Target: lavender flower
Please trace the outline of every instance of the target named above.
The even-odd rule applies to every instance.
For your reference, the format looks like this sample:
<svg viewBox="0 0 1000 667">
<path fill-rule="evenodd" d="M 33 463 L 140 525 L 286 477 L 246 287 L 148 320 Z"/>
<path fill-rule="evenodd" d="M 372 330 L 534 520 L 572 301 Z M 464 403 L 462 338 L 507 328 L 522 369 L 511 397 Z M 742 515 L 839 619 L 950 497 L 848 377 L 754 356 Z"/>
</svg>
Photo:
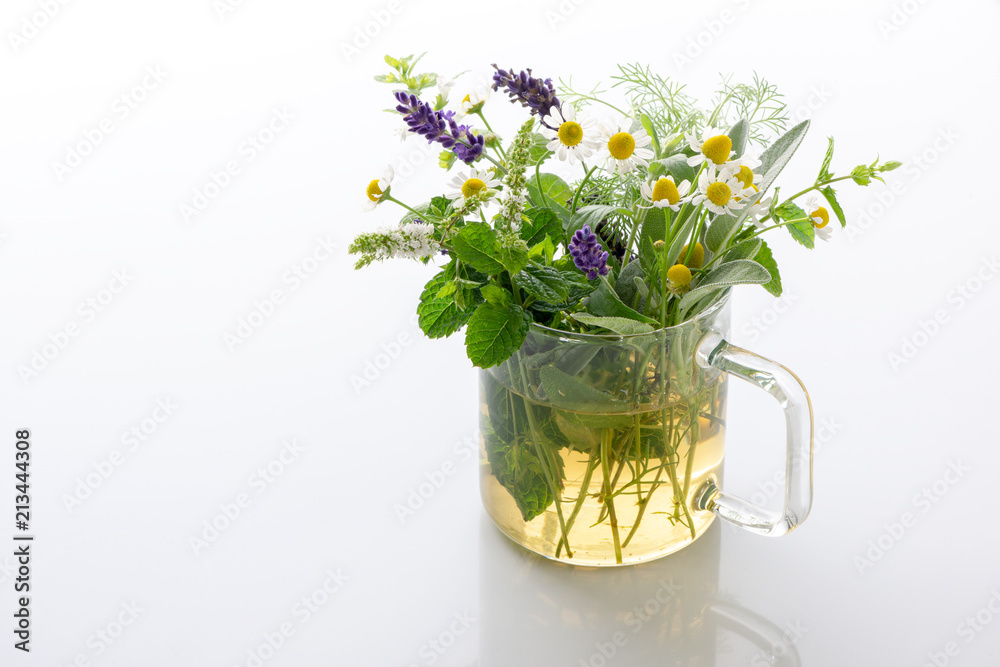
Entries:
<svg viewBox="0 0 1000 667">
<path fill-rule="evenodd" d="M 451 111 L 435 111 L 431 105 L 420 100 L 414 95 L 399 90 L 395 95 L 398 104 L 395 109 L 403 115 L 409 130 L 427 138 L 428 143 L 438 142 L 444 147 L 453 151 L 458 158 L 467 164 L 471 164 L 483 154 L 485 146 L 485 137 L 473 134 L 470 126 L 458 124 L 454 119 L 455 113 Z"/>
<path fill-rule="evenodd" d="M 543 125 L 554 130 L 559 129 L 550 126 L 545 122 L 544 118 L 550 115 L 551 108 L 554 107 L 561 110 L 561 104 L 555 93 L 551 79 L 539 79 L 531 76 L 531 68 L 516 74 L 511 70 L 510 72 L 498 68 L 496 64 L 492 66 L 497 70 L 493 77 L 492 89 L 495 91 L 502 87 L 506 88 L 509 97 L 513 100 L 519 100 L 523 106 L 531 109 L 531 113 L 539 116 Z"/>
<path fill-rule="evenodd" d="M 588 279 L 593 280 L 600 275 L 607 275 L 609 271 L 607 264 L 609 253 L 604 251 L 600 242 L 589 226 L 585 226 L 574 234 L 568 245 L 570 254 L 573 258 L 575 265 L 582 271 L 586 272 Z"/>
</svg>

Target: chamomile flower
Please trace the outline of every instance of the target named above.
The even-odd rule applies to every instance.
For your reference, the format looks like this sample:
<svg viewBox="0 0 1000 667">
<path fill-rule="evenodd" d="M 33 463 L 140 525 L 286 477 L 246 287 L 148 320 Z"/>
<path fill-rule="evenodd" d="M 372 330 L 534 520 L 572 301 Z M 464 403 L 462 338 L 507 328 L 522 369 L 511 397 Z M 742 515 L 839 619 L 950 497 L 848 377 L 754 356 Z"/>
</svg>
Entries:
<svg viewBox="0 0 1000 667">
<path fill-rule="evenodd" d="M 667 207 L 675 211 L 679 210 L 682 200 L 679 189 L 689 190 L 689 181 L 683 181 L 679 186 L 674 183 L 672 176 L 660 177 L 654 184 L 643 182 L 640 187 L 643 198 L 654 206 L 660 208 Z"/>
<path fill-rule="evenodd" d="M 457 118 L 463 118 L 467 115 L 481 111 L 490 94 L 490 89 L 486 87 L 482 87 L 468 93 L 461 101 L 459 112 L 456 114 Z"/>
<path fill-rule="evenodd" d="M 686 160 L 690 166 L 695 167 L 707 162 L 709 166 L 720 168 L 728 162 L 732 152 L 732 141 L 723 129 L 709 128 L 702 133 L 702 140 L 693 132 L 687 134 L 687 139 L 690 147 L 696 154 Z"/>
<path fill-rule="evenodd" d="M 456 85 L 456 80 L 455 76 L 450 78 L 438 75 L 436 79 L 437 88 L 439 93 L 443 99 L 448 99 L 451 89 Z"/>
<path fill-rule="evenodd" d="M 816 236 L 822 240 L 829 241 L 831 237 L 831 230 L 828 226 L 830 219 L 829 211 L 825 207 L 821 206 L 817 197 L 814 194 L 807 199 L 806 210 L 812 221 L 815 229 Z"/>
<path fill-rule="evenodd" d="M 764 224 L 760 220 L 770 209 L 772 196 L 762 198 L 758 193 L 747 200 L 751 202 L 744 212 L 747 220 L 753 224 L 758 228 L 763 228 Z"/>
<path fill-rule="evenodd" d="M 743 207 L 748 200 L 756 194 L 752 188 L 747 188 L 730 173 L 726 171 L 717 171 L 710 168 L 702 171 L 698 184 L 698 192 L 692 200 L 695 205 L 703 203 L 710 212 L 717 214 L 732 214 L 734 210 Z"/>
<path fill-rule="evenodd" d="M 745 154 L 726 163 L 722 170 L 727 171 L 743 184 L 744 188 L 749 188 L 753 189 L 757 188 L 762 179 L 761 175 L 755 171 L 761 164 L 760 160 L 755 156 Z"/>
<path fill-rule="evenodd" d="M 599 147 L 597 122 L 592 119 L 581 119 L 577 120 L 574 108 L 569 104 L 560 109 L 553 107 L 550 111 L 550 115 L 546 116 L 540 129 L 541 134 L 549 140 L 546 148 L 557 156 L 561 160 L 568 161 L 571 165 L 576 163 L 576 159 L 583 160 L 592 156 Z"/>
<path fill-rule="evenodd" d="M 633 133 L 628 129 L 631 125 L 631 119 L 625 118 L 615 127 L 603 125 L 600 128 L 609 172 L 617 171 L 621 176 L 630 173 L 637 165 L 646 166 L 654 156 L 653 151 L 645 147 L 651 144 L 652 140 L 644 129 L 640 129 Z"/>
<path fill-rule="evenodd" d="M 394 171 L 391 165 L 387 165 L 386 170 L 381 179 L 373 179 L 368 185 L 366 189 L 367 200 L 362 204 L 362 210 L 366 212 L 372 211 L 376 206 L 384 200 L 389 191 L 392 180 L 394 176 Z"/>
<path fill-rule="evenodd" d="M 451 180 L 450 185 L 454 190 L 446 194 L 448 198 L 456 201 L 456 207 L 460 208 L 464 206 L 468 198 L 474 195 L 483 195 L 496 188 L 500 185 L 500 181 L 487 172 L 476 169 L 472 169 L 468 175 L 464 172 L 460 172 Z"/>
</svg>

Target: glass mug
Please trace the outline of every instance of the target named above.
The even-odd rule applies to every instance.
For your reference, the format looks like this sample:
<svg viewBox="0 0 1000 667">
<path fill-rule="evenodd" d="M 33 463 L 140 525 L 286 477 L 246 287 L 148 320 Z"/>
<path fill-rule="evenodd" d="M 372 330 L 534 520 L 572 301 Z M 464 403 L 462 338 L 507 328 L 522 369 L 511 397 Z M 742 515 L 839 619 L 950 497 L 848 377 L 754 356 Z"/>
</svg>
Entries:
<svg viewBox="0 0 1000 667">
<path fill-rule="evenodd" d="M 525 343 L 507 362 L 480 372 L 481 492 L 486 511 L 503 533 L 525 548 L 557 561 L 588 566 L 634 564 L 665 556 L 695 541 L 718 516 L 750 531 L 775 536 L 789 532 L 806 518 L 811 508 L 813 419 L 809 396 L 797 376 L 779 364 L 727 343 L 730 319 L 729 289 L 709 307 L 687 322 L 643 334 L 611 336 L 567 333 L 532 323 Z M 749 381 L 776 397 L 784 412 L 788 432 L 783 510 L 777 513 L 721 491 L 725 433 L 726 388 L 729 375 Z"/>
</svg>

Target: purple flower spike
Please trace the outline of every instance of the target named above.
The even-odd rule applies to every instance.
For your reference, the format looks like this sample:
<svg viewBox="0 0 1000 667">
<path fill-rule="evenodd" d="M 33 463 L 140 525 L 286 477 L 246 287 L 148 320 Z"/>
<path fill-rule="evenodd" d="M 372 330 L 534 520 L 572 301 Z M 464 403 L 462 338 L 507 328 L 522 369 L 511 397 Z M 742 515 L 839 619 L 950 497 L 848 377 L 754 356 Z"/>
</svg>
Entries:
<svg viewBox="0 0 1000 667">
<path fill-rule="evenodd" d="M 492 87 L 494 91 L 505 88 L 510 99 L 520 101 L 523 106 L 531 109 L 531 113 L 539 116 L 545 126 L 554 130 L 558 129 L 549 126 L 543 119 L 550 114 L 552 106 L 561 110 L 561 104 L 555 93 L 551 79 L 539 79 L 531 76 L 531 69 L 517 73 L 500 69 L 493 63 L 496 72 L 493 77 L 493 83 Z"/>
<path fill-rule="evenodd" d="M 607 264 L 609 253 L 605 252 L 596 234 L 592 232 L 590 227 L 586 225 L 574 234 L 568 246 L 570 254 L 573 258 L 575 264 L 580 270 L 585 272 L 590 280 L 597 279 L 598 275 L 605 276 L 609 271 Z"/>
<path fill-rule="evenodd" d="M 416 96 L 399 90 L 395 95 L 397 102 L 396 111 L 404 115 L 404 120 L 411 131 L 425 137 L 429 143 L 438 142 L 445 148 L 453 151 L 458 158 L 467 164 L 471 164 L 483 155 L 486 137 L 473 134 L 470 126 L 456 124 L 453 111 L 435 111 L 430 104 L 420 101 Z"/>
</svg>

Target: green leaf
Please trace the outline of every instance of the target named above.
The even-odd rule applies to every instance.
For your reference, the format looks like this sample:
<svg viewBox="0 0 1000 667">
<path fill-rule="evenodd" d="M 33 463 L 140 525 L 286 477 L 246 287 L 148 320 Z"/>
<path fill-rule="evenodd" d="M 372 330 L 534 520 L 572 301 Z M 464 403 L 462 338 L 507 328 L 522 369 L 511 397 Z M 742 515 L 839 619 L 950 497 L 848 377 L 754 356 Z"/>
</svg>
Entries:
<svg viewBox="0 0 1000 667">
<path fill-rule="evenodd" d="M 460 260 L 478 270 L 490 275 L 497 275 L 504 269 L 501 248 L 495 232 L 491 227 L 482 223 L 469 223 L 455 236 L 452 242 L 452 247 Z"/>
<path fill-rule="evenodd" d="M 429 338 L 440 338 L 449 336 L 460 328 L 468 321 L 472 314 L 471 310 L 464 311 L 458 307 L 453 297 L 441 298 L 435 298 L 446 284 L 456 284 L 450 281 L 448 268 L 435 276 L 427 283 L 420 297 L 420 303 L 417 310 L 418 316 L 418 322 L 421 329 Z"/>
<path fill-rule="evenodd" d="M 552 366 L 544 366 L 540 371 L 541 385 L 552 404 L 563 409 L 587 412 L 627 412 L 627 404 L 611 396 Z"/>
<path fill-rule="evenodd" d="M 532 199 L 537 202 L 542 202 L 550 199 L 560 206 L 566 207 L 573 197 L 574 192 L 562 178 L 554 174 L 542 173 L 538 176 L 541 181 L 541 190 L 538 189 L 537 180 L 533 173 L 526 176 L 527 182 L 527 188 Z"/>
<path fill-rule="evenodd" d="M 846 219 L 842 208 L 838 200 L 837 200 L 835 192 L 831 185 L 821 190 L 821 192 L 833 210 L 842 227 L 846 227 Z"/>
<path fill-rule="evenodd" d="M 771 280 L 762 285 L 768 292 L 775 296 L 781 296 L 782 290 L 781 280 L 779 271 L 770 249 L 763 240 L 759 249 L 754 259 L 757 263 L 765 267 L 771 275 Z"/>
<path fill-rule="evenodd" d="M 861 186 L 866 186 L 871 183 L 872 169 L 867 165 L 860 165 L 852 169 L 851 176 L 855 183 Z"/>
<path fill-rule="evenodd" d="M 510 292 L 498 286 L 490 284 L 482 287 L 480 291 L 486 302 L 504 308 L 509 307 L 513 302 L 513 298 Z"/>
<path fill-rule="evenodd" d="M 637 312 L 624 304 L 610 286 L 604 277 L 598 279 L 597 289 L 589 296 L 587 303 L 587 310 L 593 315 L 624 318 L 646 323 L 655 327 L 660 326 L 658 322 Z"/>
<path fill-rule="evenodd" d="M 834 152 L 834 139 L 832 136 L 828 138 L 828 147 L 819 174 L 817 178 L 817 182 L 824 182 L 829 180 L 832 178 L 832 174 L 829 170 L 832 160 Z"/>
<path fill-rule="evenodd" d="M 566 234 L 567 242 L 577 230 L 581 229 L 585 226 L 590 226 L 592 231 L 596 229 L 598 223 L 620 210 L 617 207 L 608 205 L 588 205 L 577 209 L 575 214 L 571 218 L 569 224 L 566 229 Z"/>
<path fill-rule="evenodd" d="M 720 251 L 725 245 L 727 241 L 739 223 L 739 219 L 731 215 L 716 215 L 709 225 L 705 236 L 707 248 L 714 253 Z"/>
<path fill-rule="evenodd" d="M 683 154 L 679 154 L 658 160 L 655 160 L 650 163 L 649 172 L 651 176 L 658 177 L 664 173 L 670 174 L 673 178 L 676 184 L 679 185 L 684 181 L 693 181 L 695 174 L 695 170 L 687 162 L 687 156 Z"/>
<path fill-rule="evenodd" d="M 646 114 L 641 114 L 640 119 L 643 128 L 651 138 L 653 145 L 654 155 L 658 155 L 660 151 L 660 146 L 657 134 L 651 120 Z"/>
<path fill-rule="evenodd" d="M 531 142 L 529 149 L 528 160 L 528 164 L 535 165 L 548 159 L 553 153 L 546 148 L 550 140 L 538 133 L 530 133 L 528 136 Z"/>
<path fill-rule="evenodd" d="M 734 158 L 741 158 L 745 150 L 750 129 L 749 123 L 747 119 L 743 118 L 736 123 L 728 130 L 727 134 L 731 140 L 733 149 L 735 152 Z"/>
<path fill-rule="evenodd" d="M 690 308 L 694 303 L 710 293 L 721 288 L 741 284 L 763 284 L 771 281 L 771 274 L 765 267 L 752 260 L 741 259 L 722 264 L 705 275 L 699 280 L 698 285 L 685 294 L 680 303 L 680 308 L 684 310 Z"/>
<path fill-rule="evenodd" d="M 642 240 L 647 238 L 652 242 L 659 240 L 665 240 L 666 235 L 667 223 L 664 208 L 653 207 L 647 210 L 640 232 L 640 245 Z"/>
<path fill-rule="evenodd" d="M 569 297 L 569 285 L 560 271 L 552 267 L 535 264 L 529 264 L 526 268 L 514 276 L 514 282 L 527 293 L 539 300 L 550 303 L 561 303 Z"/>
<path fill-rule="evenodd" d="M 802 142 L 810 125 L 810 120 L 805 120 L 795 126 L 766 149 L 760 157 L 761 165 L 757 171 L 763 176 L 759 186 L 762 191 L 767 190 L 790 160 Z"/>
<path fill-rule="evenodd" d="M 521 225 L 521 236 L 530 247 L 540 242 L 548 235 L 555 239 L 560 239 L 563 232 L 562 224 L 555 212 L 551 209 L 538 207 L 530 209 L 523 214 L 529 219 L 527 223 Z"/>
<path fill-rule="evenodd" d="M 903 163 L 898 161 L 887 161 L 881 165 L 878 169 L 878 171 L 883 172 L 887 172 L 892 171 L 902 166 Z"/>
<path fill-rule="evenodd" d="M 688 207 L 688 211 L 686 216 L 679 226 L 679 230 L 676 234 L 667 250 L 665 257 L 665 266 L 669 267 L 676 263 L 685 244 L 687 244 L 692 234 L 693 228 L 699 217 L 701 210 L 701 205 L 694 207 Z M 652 274 L 655 269 L 646 269 L 647 274 Z"/>
<path fill-rule="evenodd" d="M 499 258 L 505 269 L 513 275 L 524 269 L 528 262 L 528 253 L 526 248 L 511 248 L 501 246 Z"/>
<path fill-rule="evenodd" d="M 532 310 L 552 313 L 566 310 L 575 306 L 584 298 L 591 294 L 596 289 L 598 281 L 590 281 L 574 264 L 572 258 L 565 256 L 555 262 L 553 266 L 559 273 L 568 286 L 569 294 L 565 301 L 558 303 L 552 303 L 544 301 L 537 301 L 530 306 Z"/>
<path fill-rule="evenodd" d="M 531 317 L 521 308 L 515 305 L 504 308 L 488 302 L 479 306 L 468 321 L 465 341 L 468 356 L 475 366 L 489 368 L 498 365 L 512 356 L 521 346 L 526 338 Z"/>
<path fill-rule="evenodd" d="M 726 254 L 722 261 L 723 263 L 739 259 L 754 259 L 760 248 L 763 242 L 758 238 L 753 238 L 734 245 Z"/>
<path fill-rule="evenodd" d="M 615 292 L 624 303 L 635 309 L 642 310 L 643 306 L 642 300 L 638 298 L 639 296 L 636 280 L 638 280 L 641 285 L 644 280 L 646 275 L 643 270 L 640 262 L 634 261 L 630 261 L 620 272 L 615 285 Z"/>
<path fill-rule="evenodd" d="M 814 249 L 815 229 L 811 220 L 806 212 L 797 205 L 791 201 L 787 201 L 775 209 L 774 213 L 780 220 L 787 221 L 808 218 L 785 226 L 794 239 L 802 245 L 810 249 Z"/>
<path fill-rule="evenodd" d="M 630 335 L 650 333 L 654 331 L 653 327 L 647 324 L 633 320 L 617 317 L 604 317 L 596 316 L 585 313 L 575 313 L 570 316 L 575 320 L 592 327 L 598 327 L 603 328 L 620 335 Z"/>
</svg>

